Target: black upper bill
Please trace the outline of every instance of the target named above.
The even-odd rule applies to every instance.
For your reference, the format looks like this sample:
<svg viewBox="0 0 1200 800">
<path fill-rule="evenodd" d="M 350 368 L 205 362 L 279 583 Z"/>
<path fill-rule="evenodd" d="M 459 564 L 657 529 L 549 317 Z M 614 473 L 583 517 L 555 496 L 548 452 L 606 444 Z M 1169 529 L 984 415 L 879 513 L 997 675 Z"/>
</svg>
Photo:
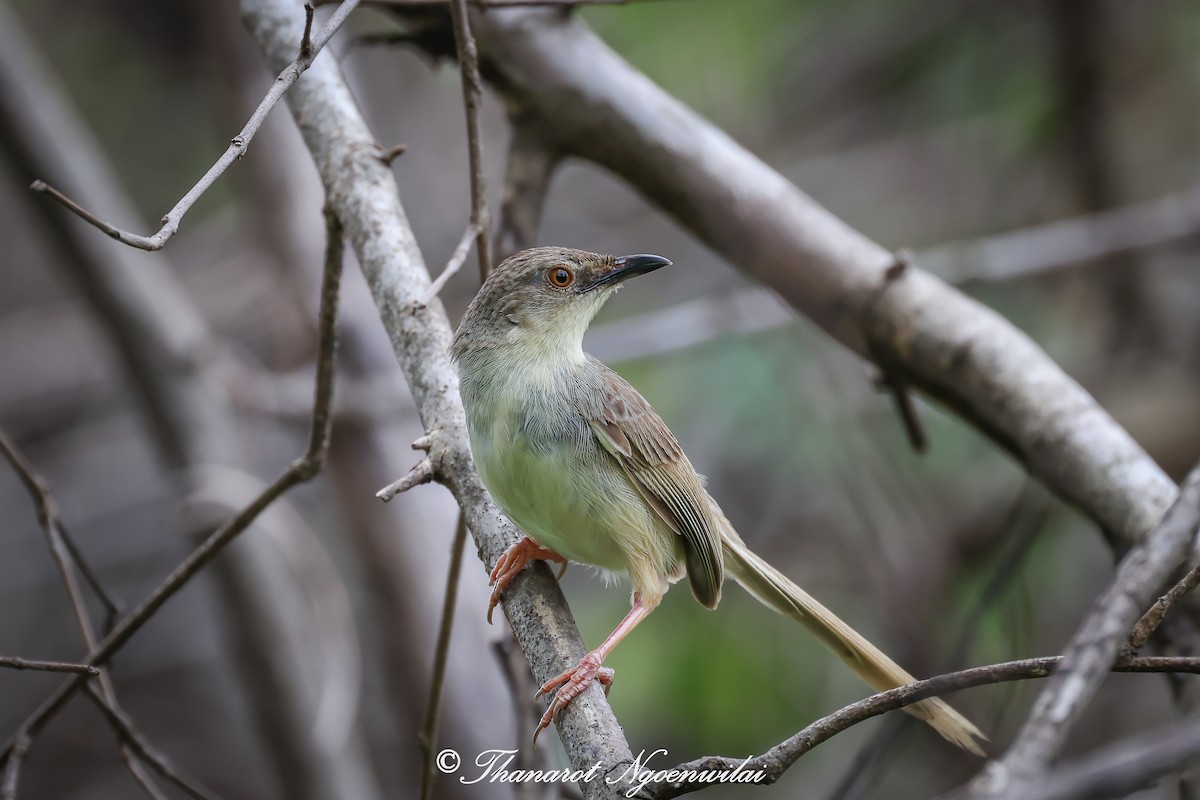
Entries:
<svg viewBox="0 0 1200 800">
<path fill-rule="evenodd" d="M 657 255 L 645 254 L 639 254 L 620 257 L 616 261 L 613 269 L 600 277 L 586 288 L 590 289 L 620 283 L 632 277 L 642 275 L 673 263 L 668 259 Z"/>
</svg>

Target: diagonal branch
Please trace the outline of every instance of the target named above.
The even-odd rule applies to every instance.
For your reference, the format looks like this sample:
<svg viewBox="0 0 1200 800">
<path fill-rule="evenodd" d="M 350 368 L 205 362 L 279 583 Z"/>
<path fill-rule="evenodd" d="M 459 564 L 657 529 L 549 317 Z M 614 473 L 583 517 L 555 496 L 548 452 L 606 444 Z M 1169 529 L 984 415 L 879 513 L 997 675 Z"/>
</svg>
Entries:
<svg viewBox="0 0 1200 800">
<path fill-rule="evenodd" d="M 509 113 L 511 135 L 499 221 L 495 237 L 497 251 L 502 258 L 534 245 L 550 179 L 559 161 L 559 155 L 538 132 L 536 122 L 519 113 Z"/>
<path fill-rule="evenodd" d="M 1106 800 L 1126 797 L 1150 786 L 1166 774 L 1195 765 L 1200 757 L 1200 715 L 1192 715 L 1177 723 L 1114 743 L 1072 763 L 1063 765 L 1033 785 L 1004 795 L 1001 800 Z"/>
<path fill-rule="evenodd" d="M 714 756 L 704 757 L 672 768 L 679 771 L 730 770 L 740 766 L 743 771 L 764 771 L 762 785 L 772 784 L 802 756 L 834 736 L 870 718 L 911 705 L 921 700 L 968 688 L 1012 681 L 1044 678 L 1055 673 L 1063 662 L 1062 656 L 1029 659 L 973 668 L 934 677 L 873 695 L 818 720 L 761 755 L 748 759 Z M 1177 673 L 1200 674 L 1200 658 L 1156 657 L 1123 659 L 1110 666 L 1112 671 L 1139 673 Z M 710 786 L 711 781 L 680 778 L 651 785 L 647 796 L 653 800 L 665 800 Z"/>
<path fill-rule="evenodd" d="M 107 663 L 146 622 L 270 505 L 288 490 L 311 479 L 319 472 L 326 456 L 330 431 L 335 359 L 336 319 L 343 250 L 341 228 L 336 216 L 327 210 L 326 215 L 328 240 L 319 314 L 319 346 L 311 431 L 307 450 L 258 496 L 232 518 L 219 527 L 174 570 L 146 599 L 118 623 L 88 654 L 86 663 L 94 667 Z M 17 746 L 34 734 L 82 688 L 85 679 L 78 677 L 67 681 L 27 719 L 0 755 L 0 762 L 17 754 Z"/>
<path fill-rule="evenodd" d="M 1127 655 L 1137 654 L 1161 624 L 1166 614 L 1200 585 L 1200 566 L 1194 566 L 1169 591 L 1157 600 L 1138 622 L 1134 628 L 1125 651 Z"/>
<path fill-rule="evenodd" d="M 71 552 L 62 533 L 57 505 L 46 481 L 17 449 L 4 432 L 0 430 L 0 451 L 18 475 L 31 496 L 52 557 L 58 570 L 85 647 L 89 651 L 95 648 L 97 642 L 96 631 L 73 564 Z M 152 798 L 165 800 L 164 795 L 145 772 L 134 751 L 123 743 L 120 748 L 124 763 L 134 779 Z M 115 690 L 110 678 L 104 670 L 99 670 L 97 677 L 100 689 L 98 695 L 109 705 L 115 707 L 117 702 Z M 27 723 L 21 731 L 29 736 L 30 744 L 36 731 L 30 728 Z M 81 683 L 86 681 L 91 673 L 75 671 Z M 17 786 L 15 776 L 10 787 L 14 796 Z"/>
<path fill-rule="evenodd" d="M 1102 683 L 1138 620 L 1173 572 L 1184 562 L 1200 530 L 1200 463 L 1187 476 L 1178 498 L 1161 520 L 1122 560 L 1111 584 L 1101 596 L 1066 647 L 1060 671 L 1038 697 L 1031 712 L 1005 756 L 989 765 L 960 796 L 967 797 L 992 797 L 1008 794 L 1033 784 L 1046 772 L 1051 761 L 1059 754 L 1072 727 Z"/>
<path fill-rule="evenodd" d="M 17 670 L 25 670 L 72 673 L 95 676 L 100 674 L 100 670 L 95 667 L 83 664 L 63 662 L 32 660 L 15 657 L 6 657 L 0 656 L 0 668 L 5 668 Z"/>
<path fill-rule="evenodd" d="M 482 83 L 475 40 L 471 32 L 466 0 L 449 0 L 460 72 L 466 120 L 471 204 L 469 221 L 461 241 L 443 271 L 428 288 L 424 297 L 426 302 L 438 294 L 445 284 L 461 267 L 465 260 L 470 240 L 474 238 L 477 250 L 481 278 L 486 278 L 493 265 L 490 235 L 490 215 L 486 200 L 486 190 L 479 122 L 479 109 L 482 102 Z"/>
<path fill-rule="evenodd" d="M 119 708 L 111 703 L 90 683 L 85 683 L 84 691 L 103 714 L 117 733 L 123 747 L 128 747 L 165 779 L 177 786 L 189 796 L 197 800 L 215 800 L 214 796 L 185 775 L 176 770 L 167 757 L 155 748 L 150 743 L 137 729 L 130 718 Z"/>
<path fill-rule="evenodd" d="M 142 250 L 153 251 L 162 249 L 179 228 L 182 218 L 195 203 L 231 165 L 244 156 L 251 141 L 272 109 L 303 73 L 310 67 L 317 56 L 349 16 L 361 0 L 344 0 L 315 38 L 311 36 L 312 9 L 307 9 L 305 30 L 301 38 L 300 54 L 279 73 L 265 96 L 241 131 L 233 138 L 225 151 L 203 176 L 162 219 L 160 229 L 152 235 L 140 235 L 119 228 L 105 221 L 41 180 L 34 181 L 30 187 L 32 191 L 44 193 L 84 220 L 120 242 Z"/>
<path fill-rule="evenodd" d="M 440 302 L 420 303 L 429 281 L 427 269 L 401 206 L 394 177 L 376 157 L 375 142 L 335 62 L 325 61 L 316 64 L 287 98 L 332 203 L 343 222 L 430 439 L 428 455 L 435 475 L 455 494 L 484 565 L 492 565 L 517 536 L 485 490 L 471 460 L 456 374 L 448 357 L 451 328 Z M 586 651 L 562 594 L 544 564 L 519 576 L 502 602 L 505 613 L 538 681 L 543 681 L 579 660 Z M 633 761 L 627 742 L 599 687 L 592 687 L 559 720 L 558 731 L 572 765 L 586 770 L 600 760 L 610 766 Z M 285 60 L 301 24 L 293 4 L 284 0 L 241 0 L 244 21 L 273 65 Z M 599 794 L 605 787 L 594 786 L 584 790 Z"/>
<path fill-rule="evenodd" d="M 514 9 L 480 16 L 476 29 L 485 73 L 509 103 L 536 119 L 544 136 L 565 154 L 591 160 L 626 180 L 719 253 L 770 288 L 852 350 L 875 358 L 883 370 L 941 401 L 1015 456 L 1043 483 L 1097 521 L 1124 551 L 1159 519 L 1178 489 L 1116 422 L 1027 336 L 994 312 L 914 266 L 892 281 L 885 278 L 895 256 L 828 212 L 774 170 L 646 78 L 601 41 L 579 17 L 550 10 Z"/>
</svg>

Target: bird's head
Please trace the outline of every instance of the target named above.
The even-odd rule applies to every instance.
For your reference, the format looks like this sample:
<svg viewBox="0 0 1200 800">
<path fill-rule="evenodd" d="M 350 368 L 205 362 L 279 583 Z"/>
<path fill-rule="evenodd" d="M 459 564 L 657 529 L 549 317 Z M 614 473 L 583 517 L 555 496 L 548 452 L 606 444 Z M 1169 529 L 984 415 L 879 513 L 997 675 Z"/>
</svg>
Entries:
<svg viewBox="0 0 1200 800">
<path fill-rule="evenodd" d="M 525 350 L 535 357 L 548 358 L 564 355 L 582 357 L 582 340 L 589 323 L 607 300 L 625 280 L 671 264 L 668 259 L 655 255 L 635 255 L 616 257 L 561 247 L 540 247 L 518 252 L 501 263 L 489 276 L 468 308 L 455 334 L 452 350 L 455 359 L 461 359 L 471 351 L 504 347 Z"/>
</svg>

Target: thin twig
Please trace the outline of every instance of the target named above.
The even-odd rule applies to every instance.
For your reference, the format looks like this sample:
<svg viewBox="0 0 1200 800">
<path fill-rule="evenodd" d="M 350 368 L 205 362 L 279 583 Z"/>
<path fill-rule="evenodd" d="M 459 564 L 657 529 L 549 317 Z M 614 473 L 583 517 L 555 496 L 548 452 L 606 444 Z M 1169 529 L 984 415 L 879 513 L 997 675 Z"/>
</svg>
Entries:
<svg viewBox="0 0 1200 800">
<path fill-rule="evenodd" d="M 1043 527 L 1049 514 L 1047 496 L 1027 476 L 993 531 L 986 536 L 986 541 L 1004 542 L 1013 531 L 1019 532 L 1014 541 L 1004 551 L 963 625 L 949 656 L 942 663 L 938 670 L 954 669 L 964 661 L 986 617 L 1019 571 Z M 881 759 L 888 749 L 903 739 L 901 735 L 919 722 L 909 714 L 892 715 L 889 721 L 846 769 L 841 780 L 826 800 L 848 800 L 859 795 L 881 769 Z M 992 509 L 985 513 L 988 521 L 997 516 Z"/>
<path fill-rule="evenodd" d="M 108 591 L 93 570 L 66 525 L 59 519 L 59 530 L 63 541 L 76 567 L 105 609 L 105 619 L 103 627 L 106 633 L 110 630 L 115 621 L 124 610 L 123 604 Z"/>
<path fill-rule="evenodd" d="M 375 496 L 385 502 L 389 502 L 398 495 L 416 486 L 431 482 L 434 478 L 433 468 L 430 459 L 425 458 L 420 461 L 404 476 L 378 491 Z"/>
<path fill-rule="evenodd" d="M 3 781 L 0 787 L 0 799 L 5 800 L 16 800 L 20 769 L 32 742 L 32 734 L 23 728 L 16 736 L 10 746 L 10 751 L 3 777 Z"/>
<path fill-rule="evenodd" d="M 8 657 L 0 656 L 0 667 L 12 669 L 83 674 L 93 676 L 100 675 L 100 670 L 96 667 L 84 664 L 50 661 L 30 660 L 17 657 Z"/>
<path fill-rule="evenodd" d="M 266 95 L 242 130 L 231 141 L 224 153 L 204 175 L 161 220 L 161 228 L 154 234 L 147 236 L 132 233 L 119 228 L 101 219 L 41 180 L 35 181 L 29 186 L 33 191 L 45 193 L 84 220 L 121 242 L 139 249 L 154 251 L 161 249 L 178 230 L 183 217 L 194 204 L 233 163 L 244 156 L 250 142 L 256 134 L 270 111 L 309 66 L 361 0 L 344 0 L 317 35 L 309 40 L 312 13 L 311 9 L 306 10 L 307 20 L 304 41 L 309 41 L 307 52 L 301 44 L 301 54 L 276 77 Z"/>
<path fill-rule="evenodd" d="M 1200 584 L 1200 566 L 1195 566 L 1164 595 L 1160 597 L 1140 619 L 1131 634 L 1125 652 L 1129 655 L 1136 654 L 1145 644 L 1161 624 L 1167 612 L 1177 604 Z"/>
<path fill-rule="evenodd" d="M 516 252 L 533 246 L 542 214 L 549 182 L 560 159 L 559 152 L 539 133 L 539 124 L 521 114 L 510 113 L 509 119 L 511 132 L 498 225 L 495 235 L 495 252 L 501 259 Z"/>
<path fill-rule="evenodd" d="M 304 4 L 305 20 L 304 32 L 301 41 L 299 52 L 299 59 L 309 58 L 312 54 L 312 50 L 313 46 L 311 36 L 313 23 L 315 12 L 314 6 L 309 1 Z"/>
<path fill-rule="evenodd" d="M 211 793 L 186 776 L 177 771 L 166 756 L 153 747 L 124 711 L 109 702 L 92 684 L 88 683 L 84 687 L 84 691 L 116 731 L 121 742 L 128 745 L 139 757 L 165 779 L 171 782 L 196 800 L 216 800 L 216 796 Z"/>
<path fill-rule="evenodd" d="M 329 439 L 333 390 L 336 333 L 335 328 L 342 261 L 343 244 L 341 226 L 333 212 L 326 209 L 327 238 L 319 317 L 319 345 L 311 432 L 306 453 L 296 460 L 254 500 L 216 530 L 179 565 L 144 601 L 125 617 L 88 654 L 86 663 L 95 666 L 104 665 L 170 599 L 280 496 L 293 487 L 309 480 L 319 472 L 325 460 Z M 83 678 L 77 677 L 66 682 L 23 723 L 17 734 L 0 755 L 0 762 L 11 757 L 16 739 L 23 734 L 34 734 L 83 687 Z"/>
<path fill-rule="evenodd" d="M 469 253 L 472 242 L 478 238 L 481 228 L 473 218 L 465 228 L 464 232 L 442 272 L 432 281 L 421 299 L 422 305 L 427 305 L 433 298 L 437 296 L 445 285 L 461 268 Z"/>
<path fill-rule="evenodd" d="M 422 750 L 421 800 L 431 800 L 435 771 L 436 741 L 442 694 L 448 659 L 449 648 L 453 626 L 453 620 L 466 540 L 468 531 L 464 515 L 460 511 L 451 550 L 451 556 L 436 646 L 428 700 L 419 740 Z"/>
<path fill-rule="evenodd" d="M 1200 715 L 1194 714 L 1183 720 L 1109 745 L 1077 761 L 1060 766 L 1036 784 L 1008 794 L 1001 800 L 1104 800 L 1128 797 L 1142 789 L 1149 788 L 1155 781 L 1172 772 L 1194 766 L 1200 753 Z"/>
<path fill-rule="evenodd" d="M 872 717 L 908 706 L 921 700 L 968 688 L 1011 681 L 1044 678 L 1054 673 L 1062 662 L 1063 656 L 1028 659 L 978 667 L 937 676 L 873 695 L 818 720 L 764 753 L 749 760 L 719 756 L 707 756 L 675 767 L 672 771 L 731 769 L 744 763 L 743 771 L 764 771 L 763 786 L 773 783 L 803 755 L 834 736 Z M 1111 668 L 1114 672 L 1200 674 L 1200 657 L 1139 657 L 1117 661 Z M 665 800 L 706 787 L 711 783 L 682 781 L 657 783 L 648 787 L 647 796 L 656 800 Z"/>
<path fill-rule="evenodd" d="M 408 148 L 407 144 L 401 143 L 383 150 L 379 153 L 378 158 L 385 164 L 389 165 L 397 158 L 405 153 Z"/>
<path fill-rule="evenodd" d="M 487 204 L 479 118 L 479 110 L 482 103 L 482 82 L 475 39 L 471 31 L 466 0 L 451 0 L 450 5 L 461 76 L 466 120 L 470 177 L 471 209 L 470 222 L 477 230 L 476 243 L 481 281 L 486 279 L 493 265 L 490 237 L 490 218 Z"/>
<path fill-rule="evenodd" d="M 489 217 L 484 180 L 478 114 L 482 98 L 482 87 L 474 38 L 471 33 L 466 0 L 451 0 L 450 6 L 460 69 L 466 119 L 470 173 L 471 211 L 468 227 L 453 257 L 459 257 L 460 267 L 469 246 L 469 235 L 474 233 L 481 281 L 486 280 L 492 266 Z M 468 528 L 464 511 L 460 509 L 454 538 L 437 642 L 429 698 L 420 739 L 424 749 L 420 799 L 431 800 L 435 773 L 436 736 L 457 595 Z M 449 263 L 447 269 L 428 288 L 425 298 L 432 299 L 451 273 Z"/>
<path fill-rule="evenodd" d="M 74 567 L 72 556 L 62 533 L 57 506 L 47 482 L 34 468 L 2 431 L 0 431 L 0 450 L 25 485 L 36 507 L 39 523 L 43 530 L 51 554 L 59 573 L 86 649 L 90 651 L 95 648 L 97 641 L 96 631 Z M 154 800 L 167 800 L 161 791 L 144 771 L 129 747 L 121 746 L 122 758 L 133 778 Z M 111 680 L 101 669 L 97 677 L 101 692 L 108 703 L 116 705 L 116 695 Z M 29 736 L 31 744 L 36 731 L 32 726 L 23 725 L 21 730 Z M 84 681 L 90 674 L 76 672 Z"/>
<path fill-rule="evenodd" d="M 1184 561 L 1200 526 L 1200 463 L 1187 476 L 1176 499 L 1160 520 L 1122 559 L 1111 584 L 1099 597 L 1063 652 L 1064 664 L 1061 673 L 1042 690 L 1022 728 L 1003 757 L 989 764 L 970 784 L 963 797 L 992 797 L 1037 781 L 1061 749 L 1070 730 L 1097 691 L 1139 619 L 1174 570 Z"/>
</svg>

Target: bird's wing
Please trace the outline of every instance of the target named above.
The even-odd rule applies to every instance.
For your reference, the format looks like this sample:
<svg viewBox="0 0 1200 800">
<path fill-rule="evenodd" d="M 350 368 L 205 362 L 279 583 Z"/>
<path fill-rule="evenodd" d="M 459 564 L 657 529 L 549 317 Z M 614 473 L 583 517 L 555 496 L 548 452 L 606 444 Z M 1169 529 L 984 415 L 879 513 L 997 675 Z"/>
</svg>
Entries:
<svg viewBox="0 0 1200 800">
<path fill-rule="evenodd" d="M 668 427 L 645 399 L 619 375 L 606 368 L 603 372 L 603 402 L 598 412 L 589 421 L 600 443 L 619 463 L 634 486 L 665 523 L 680 536 L 684 545 L 689 582 L 698 601 L 711 609 L 718 604 L 723 578 L 722 549 L 718 525 L 709 511 L 708 499 L 699 477 Z"/>
</svg>

